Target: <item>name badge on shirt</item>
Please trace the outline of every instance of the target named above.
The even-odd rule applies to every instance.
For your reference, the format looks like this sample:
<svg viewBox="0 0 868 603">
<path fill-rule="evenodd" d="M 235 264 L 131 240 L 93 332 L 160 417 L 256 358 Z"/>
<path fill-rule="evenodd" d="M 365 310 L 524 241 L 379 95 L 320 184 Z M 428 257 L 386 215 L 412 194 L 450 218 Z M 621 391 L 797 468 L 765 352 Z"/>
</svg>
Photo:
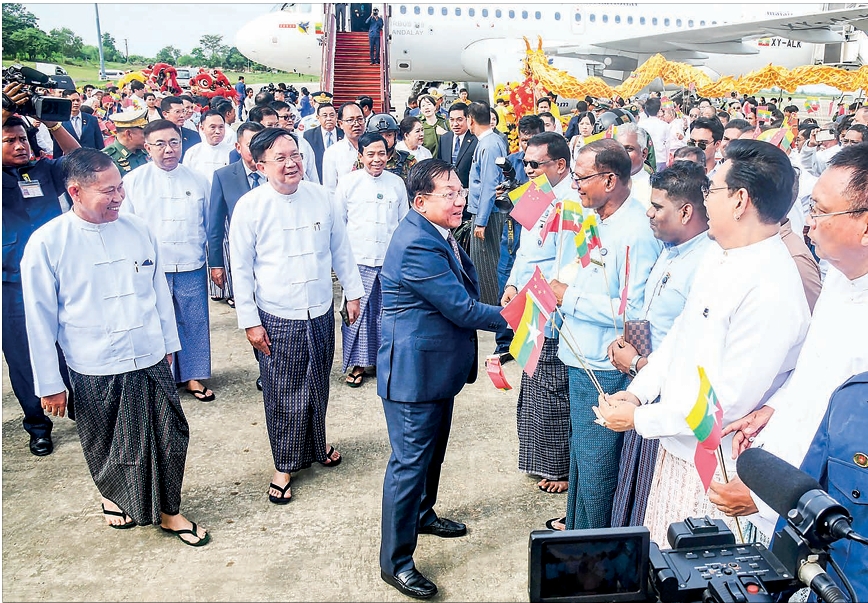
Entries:
<svg viewBox="0 0 868 603">
<path fill-rule="evenodd" d="M 18 182 L 19 187 L 22 193 L 22 197 L 26 199 L 44 196 L 38 180 L 23 180 Z"/>
</svg>

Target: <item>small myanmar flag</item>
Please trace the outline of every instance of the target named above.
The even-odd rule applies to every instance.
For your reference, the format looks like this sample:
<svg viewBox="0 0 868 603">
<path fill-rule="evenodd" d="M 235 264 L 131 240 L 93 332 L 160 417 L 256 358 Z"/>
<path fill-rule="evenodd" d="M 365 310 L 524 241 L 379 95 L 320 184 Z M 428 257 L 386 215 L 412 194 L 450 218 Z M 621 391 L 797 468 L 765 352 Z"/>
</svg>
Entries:
<svg viewBox="0 0 868 603">
<path fill-rule="evenodd" d="M 540 238 L 544 243 L 549 233 L 556 232 L 570 231 L 578 233 L 582 229 L 583 219 L 582 206 L 576 201 L 567 200 L 557 202 L 540 232 Z"/>
<path fill-rule="evenodd" d="M 509 351 L 519 365 L 523 367 L 524 372 L 532 377 L 537 366 L 544 341 L 544 331 L 547 320 L 547 316 L 541 305 L 529 291 L 526 296 L 525 306 L 521 321 L 515 332 Z"/>
<path fill-rule="evenodd" d="M 703 367 L 697 367 L 699 374 L 699 389 L 696 401 L 686 418 L 686 422 L 696 436 L 701 446 L 708 450 L 714 450 L 720 444 L 722 424 L 722 410 L 716 395 Z"/>
<path fill-rule="evenodd" d="M 584 228 L 588 234 L 588 245 L 589 249 L 602 248 L 601 240 L 600 240 L 597 220 L 595 213 L 591 213 L 584 221 Z"/>
</svg>

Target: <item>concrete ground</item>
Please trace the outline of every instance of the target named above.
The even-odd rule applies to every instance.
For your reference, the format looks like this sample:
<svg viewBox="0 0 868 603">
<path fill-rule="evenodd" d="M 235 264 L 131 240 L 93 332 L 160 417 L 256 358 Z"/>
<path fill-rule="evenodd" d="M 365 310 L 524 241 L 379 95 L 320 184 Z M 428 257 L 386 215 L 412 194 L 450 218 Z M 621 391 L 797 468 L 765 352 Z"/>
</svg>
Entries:
<svg viewBox="0 0 868 603">
<path fill-rule="evenodd" d="M 327 424 L 328 439 L 344 456 L 337 468 L 314 467 L 292 476 L 293 503 L 283 507 L 269 503 L 266 492 L 273 470 L 261 395 L 253 385 L 259 371 L 243 332 L 236 328 L 235 312 L 224 303 L 211 302 L 214 402 L 206 403 L 181 395 L 191 434 L 181 512 L 212 532 L 212 542 L 203 548 L 191 548 L 153 526 L 122 530 L 109 529 L 102 518 L 99 495 L 87 469 L 74 423 L 67 418 L 54 420 L 55 453 L 39 459 L 28 452 L 28 437 L 21 426 L 22 413 L 3 370 L 2 505 L 2 599 L 8 601 L 400 601 L 409 600 L 380 580 L 378 562 L 382 480 L 390 450 L 385 422 L 374 379 L 367 379 L 360 389 L 347 388 L 340 370 L 340 334 L 336 319 L 337 343 Z M 540 493 L 533 478 L 518 472 L 515 410 L 520 370 L 513 361 L 504 368 L 513 391 L 497 391 L 484 373 L 457 398 L 450 443 L 443 469 L 437 510 L 442 516 L 467 522 L 469 535 L 453 540 L 421 535 L 415 557 L 417 567 L 438 585 L 442 601 L 527 601 L 527 547 L 529 531 L 542 528 L 546 519 L 563 515 L 567 495 Z M 482 332 L 480 360 L 495 347 L 492 334 Z"/>
</svg>

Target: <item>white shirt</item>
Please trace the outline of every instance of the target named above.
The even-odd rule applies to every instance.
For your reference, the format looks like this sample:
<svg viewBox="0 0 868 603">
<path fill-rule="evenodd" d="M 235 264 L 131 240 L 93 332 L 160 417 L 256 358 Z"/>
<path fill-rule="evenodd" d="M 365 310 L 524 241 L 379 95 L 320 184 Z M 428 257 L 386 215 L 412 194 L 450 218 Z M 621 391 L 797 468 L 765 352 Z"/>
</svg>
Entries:
<svg viewBox="0 0 868 603">
<path fill-rule="evenodd" d="M 409 149 L 403 140 L 396 143 L 396 149 L 410 153 L 418 162 L 429 159 L 433 157 L 432 153 L 425 147 L 420 144 L 415 150 Z"/>
<path fill-rule="evenodd" d="M 301 181 L 297 191 L 290 195 L 281 195 L 270 185 L 261 185 L 242 196 L 234 210 L 229 230 L 230 262 L 239 328 L 258 327 L 261 323 L 257 308 L 284 319 L 302 320 L 321 316 L 332 309 L 333 293 L 331 273 L 333 268 L 344 288 L 347 299 L 360 299 L 364 293 L 361 278 L 349 244 L 343 220 L 337 218 L 331 196 L 322 185 Z"/>
<path fill-rule="evenodd" d="M 159 242 L 163 269 L 167 272 L 183 272 L 198 269 L 205 263 L 205 249 L 210 186 L 205 178 L 184 165 L 180 165 L 172 171 L 165 171 L 150 162 L 126 174 L 123 179 L 126 197 L 120 211 L 136 214 L 144 219 Z"/>
<path fill-rule="evenodd" d="M 641 202 L 646 211 L 651 207 L 651 192 L 650 175 L 644 168 L 631 177 L 632 184 L 631 195 Z"/>
<path fill-rule="evenodd" d="M 362 168 L 343 177 L 335 192 L 335 202 L 338 216 L 344 221 L 356 264 L 372 267 L 382 266 L 386 251 L 394 231 L 409 209 L 406 187 L 403 180 L 395 174 L 385 171 L 375 178 Z"/>
<path fill-rule="evenodd" d="M 835 268 L 830 267 L 815 307 L 810 326 L 795 367 L 787 382 L 765 404 L 775 410 L 767 425 L 756 437 L 753 447 L 761 447 L 796 467 L 801 465 L 828 406 L 828 402 L 834 390 L 852 376 L 868 370 L 868 274 L 851 281 Z M 771 535 L 778 516 L 774 511 L 752 493 L 760 513 L 749 517 L 765 535 Z"/>
<path fill-rule="evenodd" d="M 340 177 L 352 171 L 359 156 L 358 149 L 351 144 L 346 137 L 325 150 L 323 157 L 322 166 L 323 171 L 322 178 L 322 183 L 329 192 L 333 193 L 337 186 Z"/>
<path fill-rule="evenodd" d="M 686 146 L 684 127 L 683 120 L 680 118 L 676 117 L 669 125 L 668 147 L 670 154 L 679 148 Z"/>
<path fill-rule="evenodd" d="M 316 164 L 315 152 L 309 143 L 300 132 L 294 132 L 299 152 L 303 155 L 304 173 L 304 179 L 314 183 L 319 184 L 319 179 Z"/>
<path fill-rule="evenodd" d="M 323 141 L 323 149 L 331 148 L 328 142 L 329 133 L 331 136 L 331 144 L 338 142 L 338 131 L 336 127 L 330 132 L 324 128 L 320 126 L 319 130 Z"/>
<path fill-rule="evenodd" d="M 237 121 L 231 125 L 226 123 L 225 127 L 225 132 L 223 140 L 222 139 L 221 144 L 230 146 L 232 150 L 234 150 L 234 146 L 237 141 L 237 128 L 240 127 L 240 123 L 241 122 Z M 204 142 L 204 136 L 203 139 Z"/>
<path fill-rule="evenodd" d="M 192 170 L 204 177 L 208 182 L 209 192 L 214 172 L 218 169 L 226 166 L 230 163 L 229 159 L 231 151 L 234 150 L 234 144 L 227 143 L 225 139 L 216 145 L 211 145 L 207 143 L 203 137 L 202 143 L 195 145 L 188 149 L 184 157 L 183 164 Z"/>
<path fill-rule="evenodd" d="M 777 234 L 760 242 L 737 249 L 724 250 L 717 244 L 711 244 L 699 265 L 683 311 L 670 331 L 628 388 L 644 404 L 636 410 L 634 420 L 636 432 L 646 438 L 659 438 L 661 447 L 679 458 L 692 461 L 698 441 L 684 420 L 696 401 L 699 388 L 698 365 L 704 368 L 724 412 L 723 426 L 741 418 L 761 405 L 784 381 L 794 366 L 808 327 L 810 315 L 798 271 L 784 243 Z M 732 435 L 723 440 L 723 451 L 730 451 Z M 735 465 L 728 454 L 724 454 L 728 464 Z M 660 403 L 648 405 L 659 395 Z"/>
<path fill-rule="evenodd" d="M 42 397 L 66 390 L 59 370 L 55 341 L 59 343 L 70 368 L 85 375 L 113 375 L 149 367 L 162 360 L 166 354 L 180 349 L 173 304 L 161 266 L 158 241 L 139 217 L 121 214 L 116 221 L 104 224 L 90 224 L 71 211 L 52 220 L 37 230 L 28 241 L 22 261 L 23 293 L 27 308 L 26 321 L 36 395 Z"/>
<path fill-rule="evenodd" d="M 654 147 L 656 161 L 658 166 L 667 165 L 669 157 L 669 141 L 671 126 L 664 121 L 655 116 L 650 117 L 646 115 L 639 119 L 638 126 L 645 130 L 652 139 Z"/>
</svg>

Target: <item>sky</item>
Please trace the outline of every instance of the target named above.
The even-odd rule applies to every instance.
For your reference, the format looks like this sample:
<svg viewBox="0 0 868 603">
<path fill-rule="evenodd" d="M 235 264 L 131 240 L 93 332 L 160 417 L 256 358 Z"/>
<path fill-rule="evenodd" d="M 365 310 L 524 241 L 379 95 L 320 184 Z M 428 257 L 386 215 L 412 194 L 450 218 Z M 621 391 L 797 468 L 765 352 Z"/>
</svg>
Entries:
<svg viewBox="0 0 868 603">
<path fill-rule="evenodd" d="M 109 32 L 116 40 L 116 48 L 125 53 L 124 38 L 128 40 L 129 53 L 153 57 L 165 46 L 171 45 L 188 54 L 198 44 L 200 37 L 207 34 L 223 35 L 223 44 L 235 46 L 235 33 L 248 21 L 271 10 L 277 3 L 250 3 L 244 2 L 223 3 L 222 2 L 162 4 L 134 3 L 99 3 L 100 26 L 103 33 Z M 38 18 L 38 25 L 45 33 L 55 28 L 67 27 L 83 38 L 84 44 L 97 45 L 96 22 L 94 4 L 25 2 L 23 6 Z"/>
</svg>

